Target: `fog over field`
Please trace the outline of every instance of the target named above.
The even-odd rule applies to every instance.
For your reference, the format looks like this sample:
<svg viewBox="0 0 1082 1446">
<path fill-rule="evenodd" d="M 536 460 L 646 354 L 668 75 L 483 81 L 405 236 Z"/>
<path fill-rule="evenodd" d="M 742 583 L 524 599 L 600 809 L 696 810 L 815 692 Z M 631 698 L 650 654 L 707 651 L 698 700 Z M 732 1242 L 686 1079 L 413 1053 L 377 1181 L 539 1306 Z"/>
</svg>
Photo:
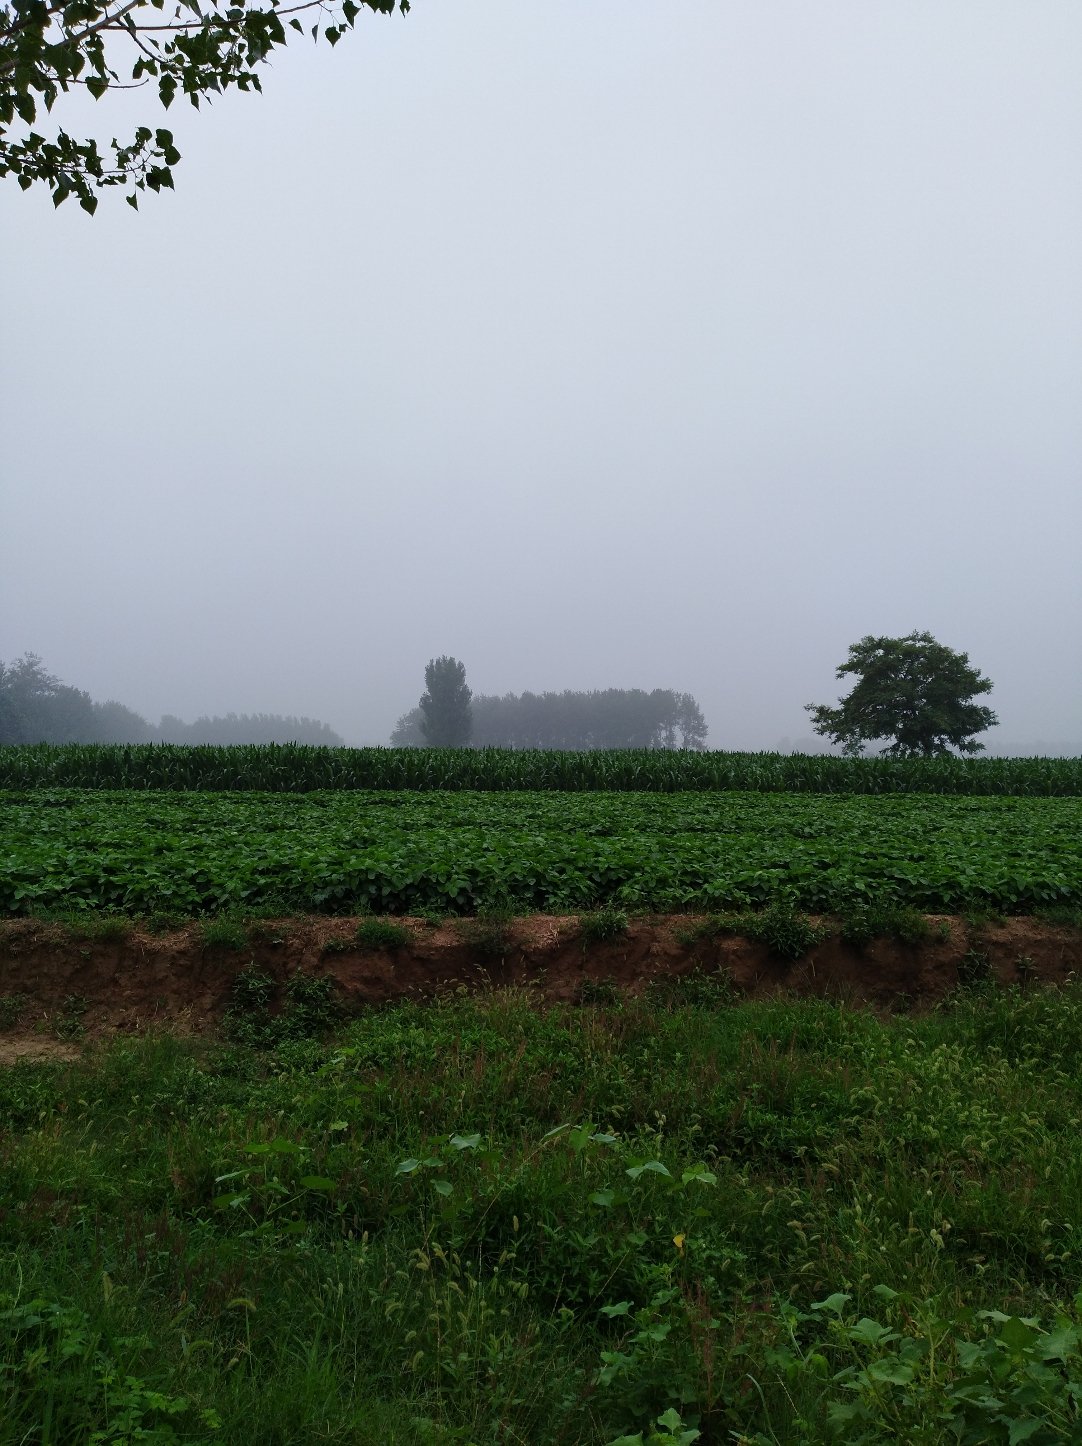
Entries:
<svg viewBox="0 0 1082 1446">
<path fill-rule="evenodd" d="M 145 197 L 138 214 L 106 193 L 96 217 L 0 183 L 5 287 L 0 376 L 4 429 L 0 541 L 0 660 L 32 650 L 62 679 L 147 716 L 279 712 L 322 719 L 352 743 L 381 742 L 422 693 L 426 660 L 453 653 L 477 693 L 633 687 L 693 693 L 708 721 L 710 747 L 810 746 L 806 703 L 836 700 L 835 668 L 860 636 L 928 630 L 993 679 L 991 751 L 1082 751 L 1082 86 L 1082 9 L 1072 0 L 732 3 L 728 0 L 415 0 L 409 17 L 364 15 L 335 51 L 296 40 L 265 73 L 263 96 L 230 95 L 197 112 L 177 102 L 166 121 L 151 90 L 73 101 L 61 122 L 121 136 L 140 123 L 172 125 L 181 154 L 176 193 Z"/>
</svg>

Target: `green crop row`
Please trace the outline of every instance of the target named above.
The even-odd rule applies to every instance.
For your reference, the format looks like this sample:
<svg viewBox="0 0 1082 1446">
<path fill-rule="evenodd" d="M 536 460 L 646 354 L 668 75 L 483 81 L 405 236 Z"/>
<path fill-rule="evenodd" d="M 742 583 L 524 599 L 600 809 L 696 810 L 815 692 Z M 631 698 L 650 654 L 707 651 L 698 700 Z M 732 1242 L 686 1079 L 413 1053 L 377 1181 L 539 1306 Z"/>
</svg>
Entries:
<svg viewBox="0 0 1082 1446">
<path fill-rule="evenodd" d="M 192 915 L 251 910 L 334 914 L 436 912 L 468 913 L 497 904 L 550 913 L 602 906 L 661 911 L 709 911 L 762 903 L 785 894 L 803 909 L 834 912 L 864 898 L 899 903 L 930 912 L 982 907 L 1021 914 L 1052 905 L 1082 903 L 1082 803 L 1075 799 L 880 797 L 739 793 L 632 794 L 331 792 L 305 794 L 30 791 L 0 795 L 0 912 L 11 915 L 74 907 L 141 913 L 164 911 Z"/>
<path fill-rule="evenodd" d="M 72 788 L 258 791 L 301 793 L 331 789 L 635 792 L 731 791 L 882 794 L 923 793 L 959 795 L 1082 796 L 1082 758 L 943 758 L 907 760 L 757 753 L 638 750 L 559 751 L 555 750 L 332 748 L 272 744 L 238 747 L 35 745 L 0 748 L 0 789 Z"/>
</svg>

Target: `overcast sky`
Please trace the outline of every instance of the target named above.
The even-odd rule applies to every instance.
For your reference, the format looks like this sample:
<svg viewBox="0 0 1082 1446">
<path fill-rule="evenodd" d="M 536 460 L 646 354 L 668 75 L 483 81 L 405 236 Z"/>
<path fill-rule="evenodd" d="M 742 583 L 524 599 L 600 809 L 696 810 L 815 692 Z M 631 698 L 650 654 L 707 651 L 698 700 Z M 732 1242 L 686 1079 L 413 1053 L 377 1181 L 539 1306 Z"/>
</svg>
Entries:
<svg viewBox="0 0 1082 1446">
<path fill-rule="evenodd" d="M 296 40 L 265 75 L 264 93 L 163 113 L 146 89 L 55 114 L 108 135 L 167 122 L 183 155 L 175 193 L 145 199 L 138 214 L 107 193 L 95 218 L 0 181 L 5 291 L 0 372 L 5 441 L 0 559 L 0 659 L 34 650 L 63 679 L 147 715 L 271 711 L 320 717 L 352 742 L 385 742 L 397 716 L 417 702 L 430 656 L 457 655 L 475 692 L 666 686 L 696 695 L 715 747 L 768 748 L 810 737 L 804 703 L 836 700 L 834 671 L 858 637 L 928 629 L 991 676 L 1000 723 L 988 745 L 1082 744 L 1082 9 L 1075 0 L 849 0 L 416 0 L 408 18 L 363 15 L 335 51 Z"/>
</svg>

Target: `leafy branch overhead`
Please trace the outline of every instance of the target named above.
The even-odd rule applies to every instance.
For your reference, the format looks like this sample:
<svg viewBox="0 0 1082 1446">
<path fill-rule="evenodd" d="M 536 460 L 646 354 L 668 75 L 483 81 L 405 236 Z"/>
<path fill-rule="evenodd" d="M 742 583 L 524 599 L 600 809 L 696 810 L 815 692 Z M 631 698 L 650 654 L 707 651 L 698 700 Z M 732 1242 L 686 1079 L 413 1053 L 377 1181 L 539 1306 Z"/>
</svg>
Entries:
<svg viewBox="0 0 1082 1446">
<path fill-rule="evenodd" d="M 180 93 L 194 104 L 232 87 L 244 91 L 261 89 L 259 69 L 276 48 L 286 45 L 289 28 L 333 45 L 353 26 L 363 7 L 379 13 L 408 12 L 410 0 L 301 0 L 248 5 L 242 0 L 179 0 L 168 14 L 165 0 L 12 0 L 0 4 L 0 177 L 13 176 L 24 191 L 41 182 L 50 188 L 55 206 L 74 194 L 84 209 L 93 214 L 101 188 L 118 187 L 126 191 L 129 204 L 137 206 L 137 191 L 173 186 L 173 168 L 180 159 L 170 130 L 140 125 L 126 144 L 114 138 L 102 152 L 95 139 L 80 140 L 61 128 L 50 138 L 34 129 L 64 95 L 81 86 L 97 100 L 112 90 L 153 86 L 166 109 Z"/>
</svg>

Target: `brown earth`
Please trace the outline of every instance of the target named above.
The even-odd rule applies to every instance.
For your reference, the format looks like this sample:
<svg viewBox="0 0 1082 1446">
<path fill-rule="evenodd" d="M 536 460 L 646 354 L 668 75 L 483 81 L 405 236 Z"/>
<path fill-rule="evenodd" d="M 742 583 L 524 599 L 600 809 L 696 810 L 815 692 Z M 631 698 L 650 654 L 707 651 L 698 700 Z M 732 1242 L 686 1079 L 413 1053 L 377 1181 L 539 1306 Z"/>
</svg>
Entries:
<svg viewBox="0 0 1082 1446">
<path fill-rule="evenodd" d="M 118 938 L 93 938 L 62 925 L 26 920 L 0 921 L 0 1063 L 35 1054 L 73 1054 L 70 1034 L 96 1039 L 158 1026 L 189 1033 L 214 1028 L 227 1008 L 235 975 L 253 966 L 280 984 L 296 971 L 333 978 L 340 1001 L 348 1012 L 402 998 L 509 985 L 524 986 L 551 1000 L 580 1001 L 595 997 L 598 983 L 636 992 L 652 980 L 702 971 L 723 974 L 738 994 L 759 997 L 783 992 L 834 997 L 882 1009 L 929 1008 L 983 966 L 998 983 L 1065 983 L 1082 965 L 1082 932 L 1022 917 L 979 926 L 957 918 L 929 918 L 929 938 L 915 947 L 880 938 L 859 950 L 832 934 L 797 961 L 778 959 L 763 945 L 736 936 L 694 936 L 699 920 L 686 916 L 636 919 L 619 938 L 587 943 L 576 917 L 536 916 L 514 920 L 503 932 L 460 919 L 434 927 L 421 920 L 397 920 L 409 930 L 409 944 L 394 950 L 363 949 L 354 941 L 357 919 L 305 917 L 250 923 L 247 946 L 237 951 L 206 948 L 198 925 L 159 935 L 135 928 Z"/>
</svg>

